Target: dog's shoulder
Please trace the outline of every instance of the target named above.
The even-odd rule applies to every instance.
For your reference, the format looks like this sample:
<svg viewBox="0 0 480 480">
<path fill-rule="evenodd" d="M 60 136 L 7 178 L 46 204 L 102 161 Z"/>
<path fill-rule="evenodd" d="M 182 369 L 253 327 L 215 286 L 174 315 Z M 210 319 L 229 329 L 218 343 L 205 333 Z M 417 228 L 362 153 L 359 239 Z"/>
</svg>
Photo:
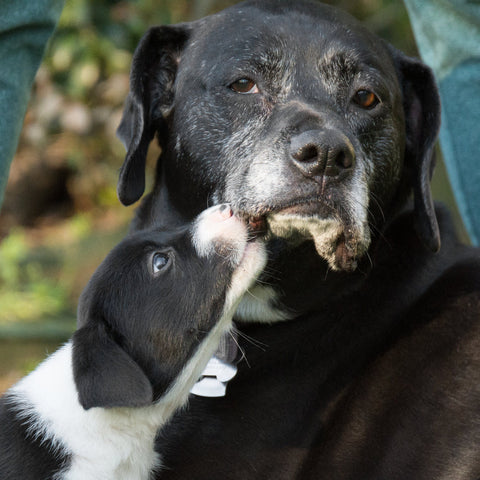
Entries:
<svg viewBox="0 0 480 480">
<path fill-rule="evenodd" d="M 420 256 L 416 256 L 415 263 L 422 264 L 420 270 L 423 276 L 425 285 L 424 297 L 421 301 L 419 307 L 425 310 L 426 314 L 441 319 L 446 322 L 453 321 L 460 329 L 464 330 L 466 325 L 461 322 L 472 323 L 473 328 L 477 326 L 480 312 L 480 248 L 466 245 L 459 241 L 453 223 L 450 213 L 442 206 L 438 206 L 436 212 L 440 227 L 442 242 L 442 247 L 439 253 Z"/>
<path fill-rule="evenodd" d="M 404 325 L 405 329 L 399 338 L 417 339 L 419 351 L 427 352 L 429 348 L 436 349 L 446 361 L 450 355 L 459 356 L 471 356 L 470 360 L 478 365 L 478 374 L 480 378 L 480 349 L 473 346 L 480 347 L 480 248 L 465 245 L 458 241 L 450 216 L 444 208 L 440 207 L 436 209 L 442 236 L 442 248 L 438 254 L 424 251 L 408 231 L 407 225 L 412 218 L 407 214 L 397 222 L 395 234 L 396 238 L 390 243 L 391 251 L 396 251 L 393 260 L 395 267 L 385 259 L 387 267 L 376 283 L 384 282 L 387 294 L 387 302 L 397 296 L 402 298 L 395 312 L 398 323 Z M 411 359 L 418 358 L 412 354 Z"/>
<path fill-rule="evenodd" d="M 375 444 L 378 448 L 378 463 L 385 468 L 384 472 L 402 472 L 419 454 L 429 461 L 417 468 L 418 478 L 439 478 L 444 471 L 450 471 L 450 478 L 464 479 L 477 478 L 480 473 L 480 460 L 477 449 L 472 450 L 473 445 L 480 445 L 480 294 L 479 287 L 480 275 L 473 272 L 469 265 L 461 263 L 452 266 L 436 281 L 417 303 L 404 313 L 407 327 L 398 334 L 386 350 L 373 362 L 361 383 L 367 394 L 362 393 L 355 397 L 357 418 L 350 425 L 356 425 L 359 417 L 364 419 L 364 412 L 374 416 L 376 420 L 372 422 Z M 398 450 L 380 453 L 384 445 L 390 444 L 393 448 L 392 442 L 398 445 Z"/>
<path fill-rule="evenodd" d="M 477 478 L 480 473 L 480 460 L 471 447 L 480 444 L 480 249 L 461 245 L 454 235 L 450 220 L 440 210 L 439 215 L 442 234 L 442 250 L 437 254 L 426 254 L 417 248 L 413 250 L 403 249 L 401 257 L 396 257 L 397 264 L 403 267 L 406 272 L 398 272 L 399 282 L 391 280 L 388 301 L 395 305 L 390 338 L 384 349 L 369 366 L 356 388 L 349 414 L 349 423 L 352 428 L 362 422 L 367 414 L 376 438 L 370 453 L 373 457 L 378 454 L 379 470 L 383 467 L 390 472 L 403 471 L 410 460 L 418 457 L 418 451 L 429 458 L 422 467 L 418 466 L 419 478 L 438 478 L 442 471 L 450 471 L 450 478 Z M 400 239 L 405 226 L 401 223 L 410 221 L 407 214 L 396 227 L 398 245 L 411 246 L 409 234 Z M 386 454 L 382 445 L 397 444 L 398 449 Z M 403 301 L 394 298 L 398 293 Z"/>
</svg>

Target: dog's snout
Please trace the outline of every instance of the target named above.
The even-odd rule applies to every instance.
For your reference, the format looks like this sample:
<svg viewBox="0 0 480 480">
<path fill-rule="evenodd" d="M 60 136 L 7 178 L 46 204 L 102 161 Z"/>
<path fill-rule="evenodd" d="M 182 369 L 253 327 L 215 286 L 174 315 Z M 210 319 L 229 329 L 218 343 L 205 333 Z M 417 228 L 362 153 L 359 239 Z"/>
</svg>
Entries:
<svg viewBox="0 0 480 480">
<path fill-rule="evenodd" d="M 310 177 L 319 176 L 337 177 L 343 172 L 352 169 L 355 163 L 355 155 L 353 147 L 347 137 L 341 133 L 334 130 L 326 129 L 324 130 L 310 130 L 299 134 L 292 137 L 290 144 L 290 153 L 292 161 L 303 174 Z"/>
</svg>

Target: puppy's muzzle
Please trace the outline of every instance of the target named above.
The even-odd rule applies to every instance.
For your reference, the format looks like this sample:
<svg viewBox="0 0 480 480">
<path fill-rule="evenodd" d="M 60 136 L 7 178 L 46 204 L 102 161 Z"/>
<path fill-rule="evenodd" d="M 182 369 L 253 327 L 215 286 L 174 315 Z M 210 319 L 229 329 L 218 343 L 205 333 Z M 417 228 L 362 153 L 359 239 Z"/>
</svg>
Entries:
<svg viewBox="0 0 480 480">
<path fill-rule="evenodd" d="M 348 138 L 337 130 L 329 129 L 323 129 L 321 130 L 310 130 L 296 135 L 291 138 L 290 147 L 290 154 L 292 161 L 304 176 L 315 179 L 325 177 L 329 179 L 337 178 L 350 171 L 355 167 L 355 152 L 351 143 Z"/>
<path fill-rule="evenodd" d="M 228 259 L 233 266 L 237 266 L 243 257 L 250 238 L 250 233 L 247 225 L 244 220 L 234 214 L 229 204 L 221 204 L 210 208 L 201 213 L 195 222 L 192 234 L 195 247 L 198 255 L 202 257 L 209 256 L 213 254 L 220 254 L 223 258 Z"/>
</svg>

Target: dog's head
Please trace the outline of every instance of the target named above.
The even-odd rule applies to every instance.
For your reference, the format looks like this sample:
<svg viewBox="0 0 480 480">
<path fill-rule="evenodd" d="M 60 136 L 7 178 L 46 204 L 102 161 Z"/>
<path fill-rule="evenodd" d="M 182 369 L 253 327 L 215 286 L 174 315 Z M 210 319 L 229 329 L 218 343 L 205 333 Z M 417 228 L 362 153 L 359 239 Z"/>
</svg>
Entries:
<svg viewBox="0 0 480 480">
<path fill-rule="evenodd" d="M 121 201 L 129 205 L 143 195 L 145 156 L 150 142 L 156 133 L 163 152 L 159 162 L 155 198 L 149 202 L 149 218 L 162 218 L 162 209 L 175 210 L 181 216 L 191 218 L 205 202 L 217 203 L 228 202 L 255 224 L 267 224 L 272 235 L 286 238 L 290 245 L 312 238 L 317 251 L 333 270 L 352 270 L 369 248 L 372 239 L 414 191 L 416 228 L 424 244 L 433 251 L 438 250 L 440 240 L 429 187 L 432 170 L 432 153 L 439 126 L 439 99 L 431 71 L 419 61 L 407 57 L 368 31 L 351 17 L 335 9 L 314 2 L 260 1 L 251 0 L 199 21 L 180 25 L 154 27 L 143 38 L 135 53 L 131 76 L 131 88 L 119 133 L 128 151 L 120 176 L 118 191 Z"/>
<path fill-rule="evenodd" d="M 231 326 L 231 318 L 239 300 L 263 268 L 265 256 L 261 240 L 250 240 L 245 223 L 234 215 L 228 205 L 210 208 L 201 214 L 191 227 L 172 231 L 147 230 L 131 235 L 114 248 L 94 274 L 82 295 L 79 306 L 79 327 L 73 337 L 73 369 L 80 402 L 84 408 L 148 405 L 169 390 L 180 373 L 195 353 L 195 365 L 189 365 L 192 382 L 196 381 L 201 370 L 215 350 L 221 337 Z"/>
</svg>

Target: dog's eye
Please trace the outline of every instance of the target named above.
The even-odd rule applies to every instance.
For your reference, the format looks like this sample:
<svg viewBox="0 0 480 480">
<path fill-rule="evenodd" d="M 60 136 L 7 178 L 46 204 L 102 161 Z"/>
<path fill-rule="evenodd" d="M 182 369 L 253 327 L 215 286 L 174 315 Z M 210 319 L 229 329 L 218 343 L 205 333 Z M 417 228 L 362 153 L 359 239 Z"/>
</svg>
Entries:
<svg viewBox="0 0 480 480">
<path fill-rule="evenodd" d="M 248 94 L 259 93 L 259 89 L 254 81 L 248 78 L 242 78 L 237 80 L 230 85 L 230 88 L 234 91 L 238 93 L 244 94 Z"/>
<path fill-rule="evenodd" d="M 154 274 L 158 273 L 168 265 L 170 261 L 170 258 L 168 254 L 158 252 L 153 255 L 152 260 L 152 269 Z"/>
<path fill-rule="evenodd" d="M 367 109 L 371 109 L 375 107 L 379 102 L 379 100 L 375 94 L 371 91 L 362 89 L 356 92 L 352 100 L 361 107 Z"/>
</svg>

